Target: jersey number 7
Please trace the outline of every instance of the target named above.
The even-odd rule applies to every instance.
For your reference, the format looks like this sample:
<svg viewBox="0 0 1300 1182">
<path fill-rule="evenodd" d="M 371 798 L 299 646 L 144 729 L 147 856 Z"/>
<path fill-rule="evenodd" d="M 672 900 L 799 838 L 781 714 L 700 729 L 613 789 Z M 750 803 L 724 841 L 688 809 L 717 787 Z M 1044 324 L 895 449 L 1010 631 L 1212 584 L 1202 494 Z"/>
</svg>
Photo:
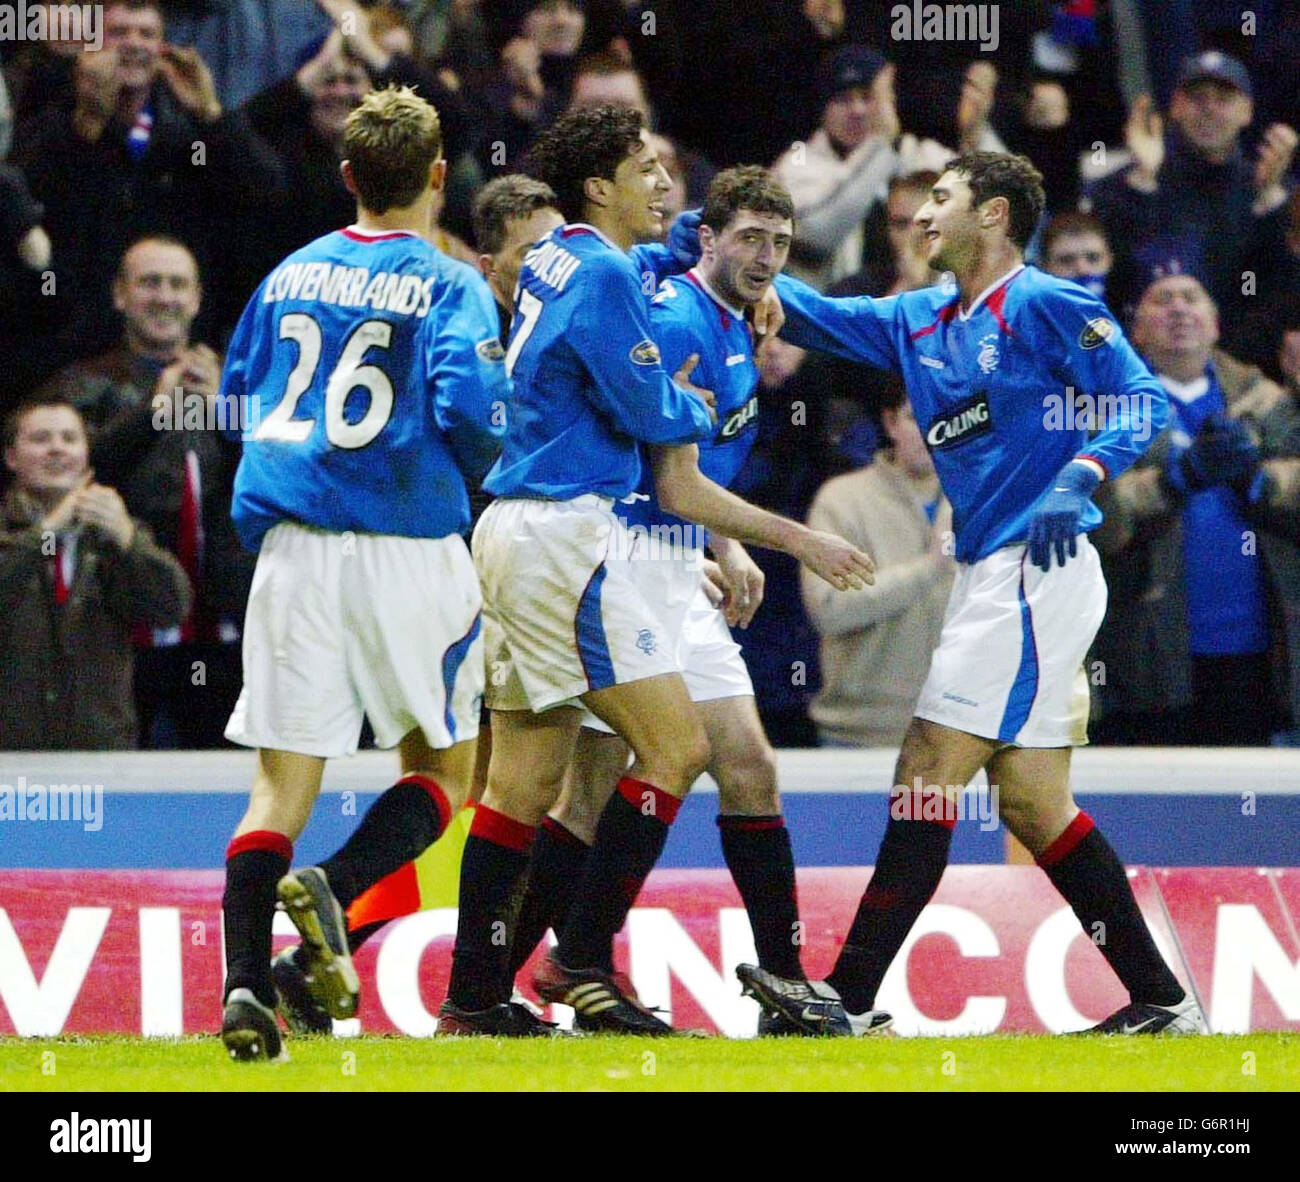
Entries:
<svg viewBox="0 0 1300 1182">
<path fill-rule="evenodd" d="M 357 449 L 372 443 L 392 416 L 395 389 L 387 375 L 376 365 L 361 365 L 361 360 L 369 348 L 389 348 L 393 326 L 385 321 L 372 320 L 361 323 L 348 337 L 326 385 L 324 407 L 326 439 L 336 448 Z M 315 419 L 293 419 L 299 398 L 311 387 L 321 358 L 322 334 L 316 319 L 305 313 L 286 313 L 279 321 L 279 339 L 298 342 L 298 358 L 288 378 L 283 397 L 262 422 L 253 436 L 254 440 L 299 443 L 309 438 L 315 426 Z M 347 422 L 343 409 L 350 393 L 359 386 L 365 387 L 371 399 L 364 415 L 355 422 Z"/>
<path fill-rule="evenodd" d="M 518 308 L 520 323 L 517 331 L 512 335 L 504 362 L 507 378 L 512 377 L 514 366 L 521 350 L 533 331 L 544 305 L 538 297 L 526 290 L 520 290 L 518 297 Z"/>
</svg>

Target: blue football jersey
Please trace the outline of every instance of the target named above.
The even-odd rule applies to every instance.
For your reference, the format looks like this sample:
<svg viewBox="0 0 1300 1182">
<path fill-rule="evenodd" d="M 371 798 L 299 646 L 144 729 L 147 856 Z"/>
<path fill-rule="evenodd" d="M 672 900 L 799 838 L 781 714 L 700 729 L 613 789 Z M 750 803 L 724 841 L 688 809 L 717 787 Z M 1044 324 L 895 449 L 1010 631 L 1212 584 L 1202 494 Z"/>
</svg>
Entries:
<svg viewBox="0 0 1300 1182">
<path fill-rule="evenodd" d="M 775 282 L 787 316 L 781 335 L 793 343 L 900 373 L 953 513 L 957 560 L 970 563 L 1006 545 L 1026 542 L 1031 517 L 1061 468 L 1073 459 L 1092 459 L 1112 478 L 1133 464 L 1163 427 L 1168 414 L 1167 394 L 1126 340 L 1105 305 L 1079 285 L 1021 266 L 976 300 L 968 314 L 962 314 L 956 285 L 937 286 L 890 297 L 829 298 L 785 275 Z M 1088 532 L 1101 523 L 1101 511 L 1090 501 L 1082 525 Z"/>
<path fill-rule="evenodd" d="M 702 473 L 725 488 L 732 483 L 752 449 L 757 435 L 758 373 L 750 332 L 741 309 L 728 307 L 694 269 L 679 278 L 664 279 L 652 302 L 650 316 L 653 337 L 659 346 L 665 369 L 674 373 L 689 356 L 696 353 L 700 359 L 690 379 L 693 384 L 715 393 L 717 422 L 708 438 L 699 441 L 699 466 Z M 616 510 L 629 526 L 687 526 L 684 520 L 662 509 L 656 496 L 651 465 L 646 462 L 636 491 Z M 682 537 L 698 539 L 698 535 L 683 531 Z"/>
<path fill-rule="evenodd" d="M 688 443 L 709 435 L 714 427 L 703 402 L 675 384 L 662 364 L 649 321 L 649 300 L 638 267 L 604 235 L 590 225 L 575 224 L 558 227 L 529 251 L 520 273 L 506 366 L 513 385 L 503 452 L 483 485 L 492 495 L 570 499 L 590 492 L 621 499 L 635 488 L 642 472 L 638 443 Z"/>
<path fill-rule="evenodd" d="M 254 550 L 276 522 L 289 520 L 335 532 L 352 531 L 415 537 L 442 537 L 465 530 L 470 516 L 464 473 L 474 477 L 485 471 L 499 448 L 509 394 L 495 305 L 484 280 L 471 268 L 444 255 L 410 232 L 375 234 L 351 228 L 326 235 L 287 257 L 263 282 L 245 309 L 230 343 L 221 385 L 227 405 L 255 407 L 235 481 L 232 515 L 242 543 Z"/>
</svg>

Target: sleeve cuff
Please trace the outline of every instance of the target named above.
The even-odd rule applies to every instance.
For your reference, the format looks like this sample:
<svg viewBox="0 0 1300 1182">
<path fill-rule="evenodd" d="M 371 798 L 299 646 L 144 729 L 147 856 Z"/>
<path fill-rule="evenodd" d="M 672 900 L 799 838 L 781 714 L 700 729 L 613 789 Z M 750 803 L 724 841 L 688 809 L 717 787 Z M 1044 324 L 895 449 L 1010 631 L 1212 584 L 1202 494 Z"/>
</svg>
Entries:
<svg viewBox="0 0 1300 1182">
<path fill-rule="evenodd" d="M 1108 478 L 1108 472 L 1105 465 L 1099 460 L 1091 456 L 1076 456 L 1072 462 L 1085 466 L 1095 474 L 1099 483 Z"/>
</svg>

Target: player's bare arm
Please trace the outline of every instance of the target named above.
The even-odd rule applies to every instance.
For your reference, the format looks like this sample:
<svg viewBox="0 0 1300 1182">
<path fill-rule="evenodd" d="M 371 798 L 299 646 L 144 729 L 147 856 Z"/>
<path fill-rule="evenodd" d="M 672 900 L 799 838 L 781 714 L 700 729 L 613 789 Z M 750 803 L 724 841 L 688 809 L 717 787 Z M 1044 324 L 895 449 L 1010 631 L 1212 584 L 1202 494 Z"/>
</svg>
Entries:
<svg viewBox="0 0 1300 1182">
<path fill-rule="evenodd" d="M 652 449 L 656 491 L 663 509 L 736 540 L 786 552 L 839 590 L 860 588 L 873 582 L 874 566 L 869 556 L 840 537 L 808 529 L 799 523 L 750 504 L 703 475 L 698 466 L 698 447 L 693 444 Z"/>
</svg>

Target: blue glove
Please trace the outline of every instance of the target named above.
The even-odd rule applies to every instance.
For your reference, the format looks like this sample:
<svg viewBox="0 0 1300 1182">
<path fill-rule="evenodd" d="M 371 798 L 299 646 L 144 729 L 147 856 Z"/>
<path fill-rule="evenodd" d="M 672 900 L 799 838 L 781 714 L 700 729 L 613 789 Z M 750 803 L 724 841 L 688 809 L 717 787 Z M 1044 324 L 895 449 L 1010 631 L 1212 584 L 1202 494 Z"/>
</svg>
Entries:
<svg viewBox="0 0 1300 1182">
<path fill-rule="evenodd" d="M 676 260 L 685 268 L 693 267 L 699 260 L 702 253 L 698 233 L 702 215 L 702 207 L 683 211 L 673 222 L 667 235 L 667 245 Z"/>
<path fill-rule="evenodd" d="M 1081 529 L 1081 522 L 1092 492 L 1101 480 L 1090 465 L 1072 461 L 1063 468 L 1054 480 L 1051 488 L 1042 499 L 1029 525 L 1028 548 L 1031 563 L 1045 571 L 1050 570 L 1053 549 L 1060 566 L 1065 567 L 1067 547 L 1070 558 L 1077 555 L 1077 535 Z"/>
</svg>

